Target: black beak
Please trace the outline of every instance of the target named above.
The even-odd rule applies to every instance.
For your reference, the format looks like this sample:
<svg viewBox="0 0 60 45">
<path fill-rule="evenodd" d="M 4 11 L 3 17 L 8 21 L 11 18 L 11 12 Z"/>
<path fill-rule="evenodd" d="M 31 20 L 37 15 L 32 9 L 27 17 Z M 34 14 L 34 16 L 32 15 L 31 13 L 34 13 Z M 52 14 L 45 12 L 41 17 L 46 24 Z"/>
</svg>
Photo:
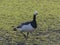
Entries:
<svg viewBox="0 0 60 45">
<path fill-rule="evenodd" d="M 17 31 L 17 29 L 15 28 L 12 30 Z"/>
</svg>

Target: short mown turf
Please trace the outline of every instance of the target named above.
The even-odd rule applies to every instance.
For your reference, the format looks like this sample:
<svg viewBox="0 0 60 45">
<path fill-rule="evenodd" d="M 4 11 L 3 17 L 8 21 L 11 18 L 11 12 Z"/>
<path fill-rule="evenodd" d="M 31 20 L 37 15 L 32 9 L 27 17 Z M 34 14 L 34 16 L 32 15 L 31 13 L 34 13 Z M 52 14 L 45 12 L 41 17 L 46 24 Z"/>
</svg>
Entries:
<svg viewBox="0 0 60 45">
<path fill-rule="evenodd" d="M 59 36 L 60 32 L 59 34 L 60 30 L 60 0 L 0 0 L 0 38 L 1 42 L 0 40 L 0 45 L 20 45 L 18 44 L 22 45 L 22 44 L 26 45 L 24 44 L 29 45 L 59 45 L 60 43 L 59 44 L 60 40 L 59 37 L 60 39 L 60 34 Z M 38 12 L 37 21 L 38 27 L 33 33 L 33 37 L 30 33 L 28 40 L 25 40 L 21 33 L 19 31 L 15 32 L 13 30 L 14 27 L 21 24 L 23 22 L 29 21 L 32 20 L 33 16 L 33 14 L 36 9 Z"/>
</svg>

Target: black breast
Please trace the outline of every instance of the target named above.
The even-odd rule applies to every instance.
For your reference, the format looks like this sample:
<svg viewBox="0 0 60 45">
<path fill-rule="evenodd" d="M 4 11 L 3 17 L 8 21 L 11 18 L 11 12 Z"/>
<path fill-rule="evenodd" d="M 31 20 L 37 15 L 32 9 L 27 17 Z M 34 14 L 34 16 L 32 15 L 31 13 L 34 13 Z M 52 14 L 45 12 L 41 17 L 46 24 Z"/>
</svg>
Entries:
<svg viewBox="0 0 60 45">
<path fill-rule="evenodd" d="M 32 21 L 31 24 L 33 28 L 37 28 L 37 24 L 36 21 Z"/>
</svg>

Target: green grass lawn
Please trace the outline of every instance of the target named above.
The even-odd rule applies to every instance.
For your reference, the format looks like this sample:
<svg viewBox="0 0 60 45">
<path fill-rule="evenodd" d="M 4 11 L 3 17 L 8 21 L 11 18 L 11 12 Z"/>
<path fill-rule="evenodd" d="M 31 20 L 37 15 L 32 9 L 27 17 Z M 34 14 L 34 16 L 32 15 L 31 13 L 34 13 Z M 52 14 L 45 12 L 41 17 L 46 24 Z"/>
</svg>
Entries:
<svg viewBox="0 0 60 45">
<path fill-rule="evenodd" d="M 51 45 L 59 45 L 60 43 L 59 44 L 60 40 L 59 37 L 60 39 L 60 34 L 59 36 L 60 33 L 58 33 L 53 30 L 60 30 L 60 0 L 0 0 L 0 39 L 1 37 L 0 45 L 9 45 L 9 44 L 12 45 L 17 45 L 18 42 L 23 42 L 27 45 L 35 45 L 33 44 L 42 45 L 48 45 L 46 44 Z M 29 39 L 25 41 L 25 40 L 21 33 L 17 31 L 18 32 L 14 32 L 13 30 L 13 26 L 16 26 L 22 23 L 23 22 L 27 21 L 32 20 L 33 16 L 33 14 L 36 9 L 38 12 L 37 21 L 38 27 L 34 33 L 33 31 L 34 36 L 28 35 L 31 37 Z M 38 35 L 36 34 L 41 32 L 42 33 L 40 36 L 40 34 L 37 36 Z M 53 31 L 55 32 L 51 32 L 52 31 Z M 50 33 L 47 33 L 48 32 Z M 46 33 L 48 34 L 45 34 Z M 36 39 L 37 38 L 39 39 Z M 7 43 L 8 41 L 8 44 Z"/>
</svg>

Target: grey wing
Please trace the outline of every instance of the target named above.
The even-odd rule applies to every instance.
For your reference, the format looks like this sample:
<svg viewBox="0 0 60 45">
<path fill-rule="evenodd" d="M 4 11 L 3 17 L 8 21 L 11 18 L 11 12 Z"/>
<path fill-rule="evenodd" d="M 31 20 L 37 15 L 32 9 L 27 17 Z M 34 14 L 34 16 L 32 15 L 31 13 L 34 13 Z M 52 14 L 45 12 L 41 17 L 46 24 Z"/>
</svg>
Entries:
<svg viewBox="0 0 60 45">
<path fill-rule="evenodd" d="M 26 22 L 24 23 L 20 24 L 22 25 L 17 26 L 17 28 L 21 28 L 23 25 L 27 25 L 31 22 Z"/>
</svg>

